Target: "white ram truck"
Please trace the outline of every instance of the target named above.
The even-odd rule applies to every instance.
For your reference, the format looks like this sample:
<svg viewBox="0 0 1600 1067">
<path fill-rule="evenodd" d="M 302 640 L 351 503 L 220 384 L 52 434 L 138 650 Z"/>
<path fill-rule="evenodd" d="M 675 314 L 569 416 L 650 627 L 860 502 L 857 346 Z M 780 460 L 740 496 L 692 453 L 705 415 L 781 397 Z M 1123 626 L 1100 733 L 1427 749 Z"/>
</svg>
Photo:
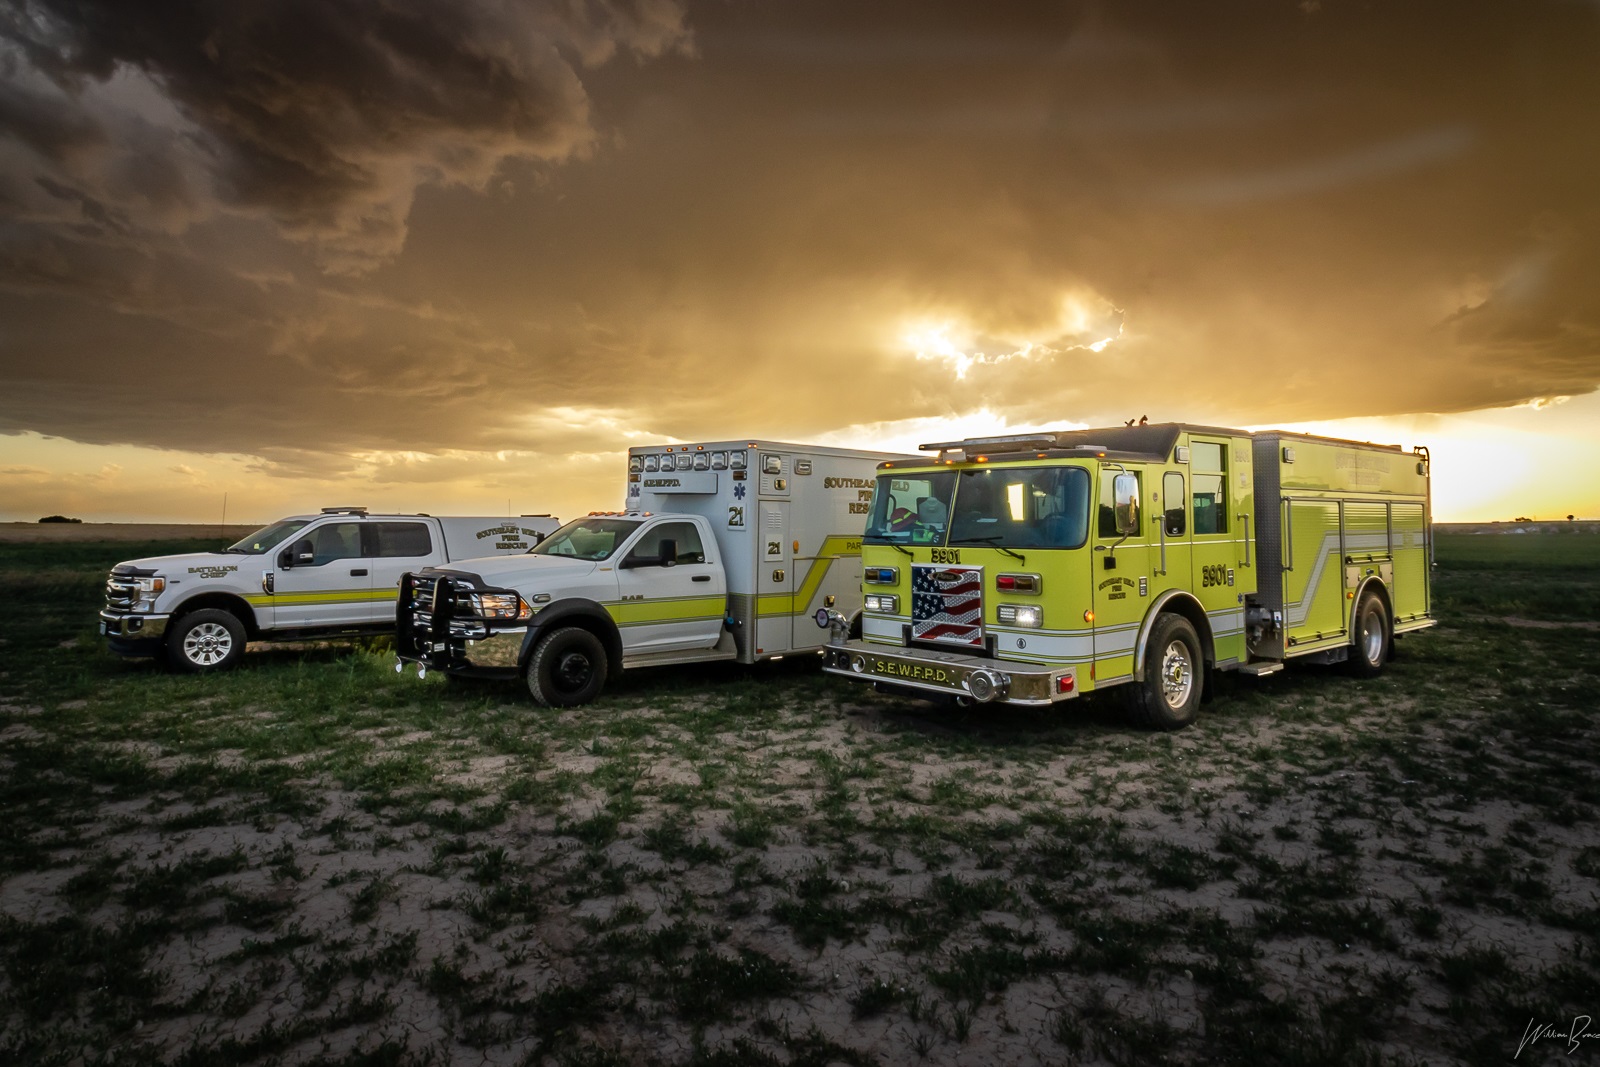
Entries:
<svg viewBox="0 0 1600 1067">
<path fill-rule="evenodd" d="M 861 607 L 861 534 L 879 462 L 916 459 L 880 453 L 758 440 L 631 448 L 625 512 L 596 513 L 565 525 L 527 555 L 427 568 L 402 580 L 397 636 L 398 670 L 408 661 L 458 677 L 524 678 L 535 701 L 543 706 L 571 706 L 590 702 L 626 667 L 721 660 L 744 663 L 821 650 L 827 638 L 810 619 L 820 607 L 857 618 Z"/>
<path fill-rule="evenodd" d="M 526 553 L 560 524 L 551 515 L 504 517 L 442 517 L 398 514 L 370 515 L 364 508 L 325 508 L 318 514 L 286 517 L 223 550 L 139 559 L 118 563 L 110 573 L 99 628 L 112 652 L 128 656 L 158 656 L 182 672 L 214 671 L 236 664 L 248 641 L 392 634 L 400 576 L 407 570 L 472 557 Z"/>
</svg>

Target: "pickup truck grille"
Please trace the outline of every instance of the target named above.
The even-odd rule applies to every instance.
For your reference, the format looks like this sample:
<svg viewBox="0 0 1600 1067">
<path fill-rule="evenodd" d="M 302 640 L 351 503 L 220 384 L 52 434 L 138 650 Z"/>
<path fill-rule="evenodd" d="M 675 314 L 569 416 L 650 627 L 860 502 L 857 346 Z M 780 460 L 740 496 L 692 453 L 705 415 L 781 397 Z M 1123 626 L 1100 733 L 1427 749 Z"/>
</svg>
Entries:
<svg viewBox="0 0 1600 1067">
<path fill-rule="evenodd" d="M 117 575 L 112 575 L 107 582 L 105 596 L 107 610 L 130 611 L 138 599 L 138 585 L 136 579 Z"/>
</svg>

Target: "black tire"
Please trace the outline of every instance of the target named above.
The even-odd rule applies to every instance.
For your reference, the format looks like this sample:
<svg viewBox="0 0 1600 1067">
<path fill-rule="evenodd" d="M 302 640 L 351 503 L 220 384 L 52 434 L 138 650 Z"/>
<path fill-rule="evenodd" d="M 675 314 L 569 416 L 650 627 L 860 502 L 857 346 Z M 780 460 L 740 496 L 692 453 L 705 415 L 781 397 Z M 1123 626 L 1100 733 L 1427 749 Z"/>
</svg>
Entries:
<svg viewBox="0 0 1600 1067">
<path fill-rule="evenodd" d="M 537 704 L 547 707 L 572 707 L 592 702 L 600 693 L 606 678 L 608 666 L 605 648 L 595 635 L 579 627 L 564 627 L 545 636 L 535 648 L 527 666 L 526 679 L 530 693 Z"/>
<path fill-rule="evenodd" d="M 1373 677 L 1381 673 L 1391 654 L 1392 646 L 1392 632 L 1388 611 L 1381 596 L 1369 589 L 1360 598 L 1353 620 L 1353 644 L 1347 662 L 1347 669 L 1352 676 L 1360 678 Z"/>
<path fill-rule="evenodd" d="M 200 609 L 183 616 L 170 625 L 166 634 L 166 662 L 175 670 L 186 673 L 206 673 L 227 669 L 237 664 L 245 649 L 248 634 L 244 625 L 233 613 L 219 609 Z"/>
<path fill-rule="evenodd" d="M 1200 640 L 1192 624 L 1180 616 L 1165 614 L 1158 617 L 1152 629 L 1146 651 L 1144 680 L 1128 685 L 1130 718 L 1139 725 L 1157 730 L 1178 730 L 1194 722 L 1201 700 L 1205 668 Z"/>
</svg>

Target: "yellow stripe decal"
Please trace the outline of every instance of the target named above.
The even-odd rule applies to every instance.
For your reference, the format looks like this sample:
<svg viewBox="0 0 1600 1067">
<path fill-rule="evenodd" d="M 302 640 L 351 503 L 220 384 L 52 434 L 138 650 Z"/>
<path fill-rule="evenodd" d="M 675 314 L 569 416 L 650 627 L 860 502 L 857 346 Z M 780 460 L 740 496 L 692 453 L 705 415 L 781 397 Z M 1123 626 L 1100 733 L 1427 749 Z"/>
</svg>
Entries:
<svg viewBox="0 0 1600 1067">
<path fill-rule="evenodd" d="M 619 626 L 637 625 L 663 622 L 688 621 L 723 617 L 726 609 L 725 597 L 713 596 L 662 600 L 658 599 L 634 601 L 608 602 L 602 605 Z"/>
<path fill-rule="evenodd" d="M 859 535 L 830 535 L 824 540 L 799 587 L 793 594 L 763 594 L 757 598 L 757 614 L 764 617 L 803 614 L 822 584 L 834 560 L 840 558 L 859 558 L 861 539 Z"/>
<path fill-rule="evenodd" d="M 253 607 L 300 606 L 316 604 L 367 603 L 378 601 L 395 601 L 399 592 L 385 589 L 347 589 L 315 592 L 300 592 L 269 595 L 259 594 L 244 595 L 244 599 Z"/>
</svg>

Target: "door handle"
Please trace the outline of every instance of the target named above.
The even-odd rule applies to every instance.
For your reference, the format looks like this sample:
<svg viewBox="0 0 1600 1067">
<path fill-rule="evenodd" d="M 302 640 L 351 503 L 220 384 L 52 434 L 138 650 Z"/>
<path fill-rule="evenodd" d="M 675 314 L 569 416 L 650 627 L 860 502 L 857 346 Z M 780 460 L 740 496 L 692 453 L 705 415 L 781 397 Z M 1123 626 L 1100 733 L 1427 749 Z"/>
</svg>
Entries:
<svg viewBox="0 0 1600 1067">
<path fill-rule="evenodd" d="M 355 568 L 350 571 L 351 576 L 368 576 L 368 569 L 364 568 Z"/>
<path fill-rule="evenodd" d="M 692 577 L 692 581 L 697 582 L 707 582 L 711 581 L 711 575 L 696 575 Z"/>
</svg>

